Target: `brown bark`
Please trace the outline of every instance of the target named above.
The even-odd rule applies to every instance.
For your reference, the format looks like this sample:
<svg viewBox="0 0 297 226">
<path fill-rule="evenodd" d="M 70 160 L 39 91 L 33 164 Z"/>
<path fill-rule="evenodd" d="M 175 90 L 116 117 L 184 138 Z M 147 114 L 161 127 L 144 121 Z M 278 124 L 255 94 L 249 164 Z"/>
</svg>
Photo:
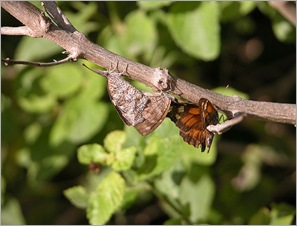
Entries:
<svg viewBox="0 0 297 226">
<path fill-rule="evenodd" d="M 54 2 L 45 2 L 43 3 L 47 13 L 52 17 L 57 25 L 51 22 L 51 20 L 45 16 L 44 12 L 27 2 L 19 2 L 12 1 L 8 2 L 1 2 L 1 6 L 8 12 L 26 26 L 20 29 L 5 27 L 1 28 L 1 35 L 20 35 L 23 31 L 23 35 L 29 35 L 33 37 L 41 37 L 49 40 L 64 48 L 74 61 L 80 57 L 108 69 L 117 65 L 116 71 L 122 72 L 132 79 L 141 82 L 155 90 L 163 91 L 177 95 L 193 103 L 198 103 L 199 99 L 203 97 L 208 99 L 221 110 L 231 117 L 242 115 L 246 117 L 252 117 L 256 119 L 292 124 L 296 125 L 296 105 L 294 104 L 265 102 L 246 100 L 233 96 L 234 97 L 225 96 L 197 86 L 175 77 L 171 77 L 166 69 L 152 68 L 142 64 L 134 62 L 107 50 L 102 47 L 91 42 L 81 33 L 74 28 L 59 10 Z"/>
</svg>

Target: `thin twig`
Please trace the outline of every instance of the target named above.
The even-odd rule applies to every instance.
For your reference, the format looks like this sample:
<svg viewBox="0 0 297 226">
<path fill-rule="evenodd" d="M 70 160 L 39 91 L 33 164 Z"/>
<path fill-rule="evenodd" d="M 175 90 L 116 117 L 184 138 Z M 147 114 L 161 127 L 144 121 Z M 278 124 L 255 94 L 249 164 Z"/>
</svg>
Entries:
<svg viewBox="0 0 297 226">
<path fill-rule="evenodd" d="M 228 120 L 221 124 L 211 125 L 208 126 L 207 129 L 208 130 L 211 132 L 213 132 L 219 134 L 219 135 L 227 131 L 233 126 L 239 123 L 244 119 L 244 115 L 240 115 L 240 116 L 235 117 L 229 120 Z"/>
<path fill-rule="evenodd" d="M 1 27 L 1 35 L 18 35 L 29 36 L 34 37 L 33 34 L 32 30 L 30 29 L 26 26 L 22 26 L 18 27 Z"/>
<path fill-rule="evenodd" d="M 25 61 L 13 60 L 8 58 L 4 59 L 2 58 L 1 60 L 6 66 L 11 65 L 18 64 L 34 66 L 43 67 L 53 66 L 58 65 L 63 63 L 76 61 L 76 59 L 69 55 L 69 56 L 61 60 L 52 62 L 33 62 Z"/>
</svg>

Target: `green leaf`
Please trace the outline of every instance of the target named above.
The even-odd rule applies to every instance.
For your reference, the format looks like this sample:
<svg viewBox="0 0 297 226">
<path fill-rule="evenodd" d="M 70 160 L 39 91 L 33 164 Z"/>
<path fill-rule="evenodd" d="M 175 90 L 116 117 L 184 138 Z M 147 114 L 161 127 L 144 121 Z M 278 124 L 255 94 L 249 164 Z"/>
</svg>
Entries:
<svg viewBox="0 0 297 226">
<path fill-rule="evenodd" d="M 270 224 L 277 225 L 291 225 L 296 214 L 296 212 L 295 208 L 285 203 L 281 203 L 279 204 L 272 204 L 271 216 L 271 220 Z"/>
<path fill-rule="evenodd" d="M 138 55 L 138 54 L 146 52 L 146 51 L 150 52 L 154 49 L 157 40 L 155 26 L 152 20 L 145 15 L 143 11 L 139 10 L 131 12 L 126 18 L 125 21 L 126 21 L 127 29 L 123 36 L 122 43 L 127 45 L 127 49 L 130 55 Z"/>
<path fill-rule="evenodd" d="M 215 191 L 214 184 L 209 175 L 205 174 L 199 177 L 198 175 L 201 175 L 201 167 L 194 167 L 189 176 L 184 178 L 181 183 L 180 188 L 180 201 L 184 206 L 184 207 L 188 206 L 190 210 L 189 217 L 191 220 L 191 224 L 199 221 L 207 220 L 208 215 L 211 207 L 214 196 Z"/>
<path fill-rule="evenodd" d="M 155 180 L 155 185 L 158 190 L 165 196 L 166 196 L 168 200 L 172 203 L 176 200 L 180 199 L 179 198 L 179 194 L 180 184 L 182 179 L 185 175 L 184 169 L 180 163 L 176 163 L 178 164 L 171 165 L 173 166 L 169 169 L 163 172 L 161 176 Z"/>
<path fill-rule="evenodd" d="M 88 144 L 90 145 L 85 145 L 81 146 L 78 150 L 78 159 L 80 163 L 84 164 L 88 164 L 92 162 L 105 164 L 108 157 L 108 154 L 107 154 L 102 146 L 97 144 Z"/>
<path fill-rule="evenodd" d="M 142 10 L 136 10 L 129 13 L 125 19 L 124 24 L 115 24 L 111 27 L 106 27 L 103 32 L 103 36 L 99 38 L 101 43 L 103 42 L 105 47 L 106 48 L 121 55 L 124 55 L 132 59 L 136 59 L 138 55 L 143 54 L 150 55 L 155 48 L 157 41 L 157 32 L 153 20 L 148 17 Z M 117 26 L 122 27 L 121 32 L 116 33 L 112 28 Z"/>
<path fill-rule="evenodd" d="M 113 131 L 106 136 L 104 140 L 104 146 L 108 151 L 112 153 L 113 152 L 117 152 L 122 149 L 123 143 L 124 143 L 126 139 L 126 135 L 125 132 L 117 130 L 115 131 Z"/>
<path fill-rule="evenodd" d="M 265 207 L 266 208 L 261 208 L 257 213 L 252 216 L 249 222 L 250 225 L 269 225 L 271 220 L 270 213 L 269 209 Z"/>
<path fill-rule="evenodd" d="M 285 203 L 282 203 L 278 204 L 272 204 L 271 210 L 265 207 L 266 208 L 261 208 L 257 213 L 252 216 L 249 222 L 249 224 L 260 225 L 291 225 L 293 222 L 296 212 L 295 208 Z"/>
<path fill-rule="evenodd" d="M 278 40 L 285 42 L 294 42 L 296 39 L 296 29 L 294 25 L 293 25 L 289 22 L 283 19 L 284 18 L 280 19 L 276 18 L 274 21 L 273 26 L 273 30 Z"/>
<path fill-rule="evenodd" d="M 296 43 L 296 27 L 293 25 L 285 18 L 274 8 L 269 5 L 269 3 L 265 2 L 259 2 L 258 4 L 258 8 L 271 19 L 272 23 L 272 27 L 275 35 L 278 39 L 279 40 L 283 42 Z"/>
<path fill-rule="evenodd" d="M 120 206 L 123 200 L 125 188 L 125 182 L 123 178 L 119 174 L 115 172 L 111 172 L 101 183 L 94 192 L 91 193 L 89 200 L 89 204 L 87 208 L 87 217 L 90 223 L 94 225 L 98 225 L 104 224 L 108 222 L 112 215 Z"/>
<path fill-rule="evenodd" d="M 28 96 L 22 97 L 19 98 L 19 103 L 22 108 L 26 111 L 32 113 L 39 113 L 46 112 L 52 109 L 56 104 L 56 99 L 54 96 L 50 95 L 43 95 L 29 94 Z"/>
<path fill-rule="evenodd" d="M 37 161 L 31 164 L 30 165 L 28 171 L 28 177 L 31 183 L 33 184 L 36 182 L 40 181 L 44 181 L 50 178 L 57 173 L 67 165 L 69 161 L 67 157 L 63 155 L 51 155 L 53 156 L 48 156 L 47 158 Z"/>
<path fill-rule="evenodd" d="M 98 4 L 95 2 L 81 2 L 77 1 L 72 3 L 72 7 L 76 9 L 75 11 L 68 11 L 64 12 L 69 21 L 74 25 L 76 29 L 86 35 L 87 34 L 93 31 L 97 31 L 100 23 L 90 20 L 92 17 L 97 16 L 99 10 L 98 8 Z"/>
<path fill-rule="evenodd" d="M 165 6 L 167 6 L 173 3 L 174 2 L 168 1 L 138 1 L 137 4 L 141 9 L 150 10 L 155 10 L 161 8 Z"/>
<path fill-rule="evenodd" d="M 257 3 L 252 1 L 233 2 L 229 1 L 231 2 L 219 2 L 219 5 L 221 9 L 220 17 L 223 22 L 231 22 L 241 17 L 242 17 L 250 12 L 255 8 Z"/>
<path fill-rule="evenodd" d="M 132 167 L 136 152 L 136 147 L 129 147 L 122 149 L 122 147 L 126 140 L 126 133 L 122 131 L 113 131 L 106 136 L 104 140 L 104 147 L 108 150 L 110 154 L 106 161 L 109 166 L 116 170 L 126 170 L 131 168 Z"/>
<path fill-rule="evenodd" d="M 130 169 L 133 165 L 136 153 L 136 148 L 134 147 L 130 147 L 116 152 L 112 162 L 111 163 L 112 168 L 118 171 L 122 170 L 126 170 Z"/>
<path fill-rule="evenodd" d="M 235 88 L 229 86 L 227 87 L 218 87 L 214 89 L 212 89 L 212 91 L 222 94 L 226 96 L 238 96 L 242 98 L 247 100 L 248 98 L 249 100 L 249 96 L 247 94 L 235 89 Z"/>
<path fill-rule="evenodd" d="M 52 145 L 56 145 L 60 144 L 63 140 L 67 140 L 73 143 L 80 143 L 85 141 L 89 139 L 102 128 L 105 122 L 108 115 L 108 109 L 106 104 L 98 102 L 91 100 L 86 100 L 82 98 L 72 98 L 65 104 L 63 109 L 59 117 L 55 123 L 50 136 L 50 141 Z"/>
<path fill-rule="evenodd" d="M 199 59 L 208 60 L 212 60 L 216 59 L 219 53 L 220 45 L 220 38 L 219 34 L 220 30 L 219 23 L 219 10 L 217 2 L 177 2 L 171 7 L 167 24 L 172 35 L 174 39 L 178 46 L 188 54 Z"/>
<path fill-rule="evenodd" d="M 143 151 L 144 156 L 145 160 L 144 164 L 138 169 L 139 179 L 141 180 L 149 178 L 158 175 L 164 171 L 168 169 L 179 159 L 178 154 L 180 154 L 183 149 L 183 143 L 181 143 L 179 139 L 178 130 L 174 125 L 174 124 L 169 121 L 169 119 L 165 119 L 162 123 L 146 140 L 147 144 Z"/>
<path fill-rule="evenodd" d="M 106 92 L 106 79 L 97 74 L 96 74 L 93 72 L 84 68 L 81 69 L 83 70 L 82 72 L 84 75 L 85 76 L 83 82 L 83 88 L 79 95 L 80 98 L 85 99 L 91 100 L 92 99 L 97 100 L 102 98 Z"/>
<path fill-rule="evenodd" d="M 24 225 L 26 224 L 22 211 L 21 207 L 17 199 L 13 198 L 10 198 L 6 203 L 5 205 L 1 206 L 1 225 Z"/>
<path fill-rule="evenodd" d="M 89 196 L 87 193 L 87 192 L 84 187 L 80 186 L 74 186 L 74 187 L 64 190 L 64 194 L 70 202 L 78 208 L 86 208 L 88 203 Z"/>
<path fill-rule="evenodd" d="M 51 67 L 47 73 L 43 77 L 41 81 L 41 86 L 47 93 L 61 97 L 65 97 L 69 96 L 78 90 L 82 82 L 82 74 L 76 65 L 68 64 L 63 64 L 65 65 L 60 65 L 53 67 Z"/>
<path fill-rule="evenodd" d="M 50 57 L 63 51 L 61 47 L 54 43 L 46 39 L 40 38 L 34 38 L 28 37 L 24 36 L 26 37 L 22 37 L 22 39 L 16 50 L 16 59 L 18 59 L 28 61 L 41 61 Z M 55 60 L 59 60 L 61 59 L 57 59 Z"/>
<path fill-rule="evenodd" d="M 40 81 L 44 72 L 39 68 L 24 70 L 21 75 L 17 79 L 17 99 L 20 106 L 26 111 L 32 113 L 41 113 L 46 112 L 54 108 L 56 104 L 56 99 L 54 95 L 48 94 L 44 92 L 40 86 Z"/>
</svg>

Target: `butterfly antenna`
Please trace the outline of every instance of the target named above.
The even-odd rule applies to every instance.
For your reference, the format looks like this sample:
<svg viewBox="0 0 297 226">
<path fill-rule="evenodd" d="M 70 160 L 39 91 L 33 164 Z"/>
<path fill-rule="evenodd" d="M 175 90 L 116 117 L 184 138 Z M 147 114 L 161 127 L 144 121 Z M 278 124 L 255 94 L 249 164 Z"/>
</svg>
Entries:
<svg viewBox="0 0 297 226">
<path fill-rule="evenodd" d="M 87 66 L 83 63 L 82 65 L 88 69 L 106 78 L 107 78 L 108 74 L 108 72 L 106 71 L 99 70 L 91 68 Z"/>
</svg>

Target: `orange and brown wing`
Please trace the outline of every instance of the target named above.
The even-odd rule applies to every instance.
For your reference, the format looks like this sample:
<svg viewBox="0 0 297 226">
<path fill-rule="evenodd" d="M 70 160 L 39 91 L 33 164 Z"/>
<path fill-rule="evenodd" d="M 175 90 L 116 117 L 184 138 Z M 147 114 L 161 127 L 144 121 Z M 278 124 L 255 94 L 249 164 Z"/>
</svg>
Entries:
<svg viewBox="0 0 297 226">
<path fill-rule="evenodd" d="M 199 102 L 199 106 L 191 104 L 181 103 L 172 103 L 171 109 L 167 116 L 173 121 L 180 130 L 180 134 L 184 141 L 195 147 L 201 146 L 201 152 L 205 151 L 206 146 L 209 150 L 210 149 L 214 135 L 213 133 L 207 130 L 207 126 L 213 124 L 218 124 L 218 114 L 216 110 L 209 100 L 205 99 L 206 98 L 201 98 Z"/>
<path fill-rule="evenodd" d="M 199 104 L 201 113 L 201 117 L 203 121 L 204 125 L 204 129 L 205 128 L 210 125 L 215 125 L 219 123 L 219 119 L 217 110 L 215 108 L 212 103 L 208 100 L 204 98 L 202 98 L 199 100 Z"/>
<path fill-rule="evenodd" d="M 180 134 L 184 141 L 195 147 L 198 147 L 201 143 L 203 151 L 205 149 L 203 129 L 203 123 L 201 119 L 200 110 L 198 106 L 191 104 L 183 104 L 173 103 L 173 105 L 168 115 L 168 116 L 176 125 L 179 129 L 180 130 Z"/>
</svg>

